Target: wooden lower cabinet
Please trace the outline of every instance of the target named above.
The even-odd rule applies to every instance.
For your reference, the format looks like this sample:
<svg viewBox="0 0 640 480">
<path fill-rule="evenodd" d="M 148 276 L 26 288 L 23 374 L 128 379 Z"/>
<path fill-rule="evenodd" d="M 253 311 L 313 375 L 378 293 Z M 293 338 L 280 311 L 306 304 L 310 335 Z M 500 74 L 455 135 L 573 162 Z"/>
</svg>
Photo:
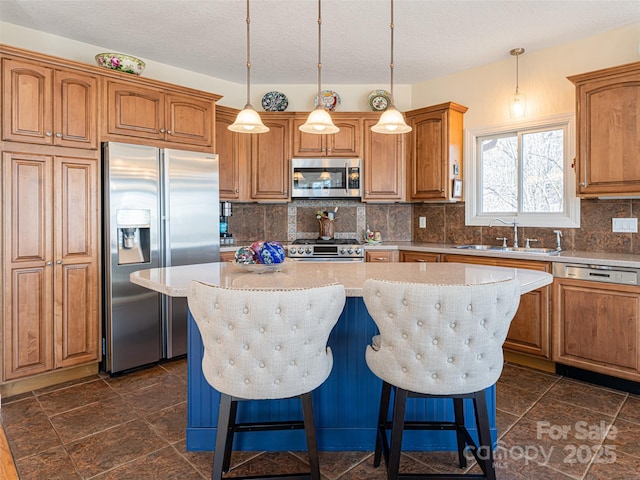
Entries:
<svg viewBox="0 0 640 480">
<path fill-rule="evenodd" d="M 615 284 L 609 284 L 570 279 L 556 278 L 554 282 L 554 327 L 553 360 L 559 363 L 637 382 L 640 381 L 640 287 Z"/>
<path fill-rule="evenodd" d="M 99 344 L 100 332 L 98 306 L 98 259 L 98 212 L 99 178 L 98 161 L 94 154 L 87 157 L 4 151 L 2 158 L 3 262 L 2 267 L 3 293 L 3 308 L 2 381 L 5 382 L 65 367 L 70 367 L 98 361 L 100 357 Z"/>
<path fill-rule="evenodd" d="M 235 251 L 228 251 L 224 252 L 220 252 L 220 261 L 223 262 L 234 262 L 235 260 Z"/>
<path fill-rule="evenodd" d="M 511 324 L 504 346 L 506 350 L 522 353 L 547 360 L 551 358 L 550 339 L 551 291 L 551 284 L 535 290 L 521 296 L 519 308 Z M 449 262 L 468 263 L 538 270 L 551 273 L 551 263 L 547 262 L 521 260 L 446 254 L 442 256 L 444 261 Z"/>
<path fill-rule="evenodd" d="M 365 250 L 365 262 L 397 262 L 399 257 L 397 250 Z"/>
<path fill-rule="evenodd" d="M 441 261 L 441 256 L 438 254 L 422 252 L 406 251 L 400 251 L 399 255 L 400 259 L 400 262 L 437 262 Z"/>
</svg>

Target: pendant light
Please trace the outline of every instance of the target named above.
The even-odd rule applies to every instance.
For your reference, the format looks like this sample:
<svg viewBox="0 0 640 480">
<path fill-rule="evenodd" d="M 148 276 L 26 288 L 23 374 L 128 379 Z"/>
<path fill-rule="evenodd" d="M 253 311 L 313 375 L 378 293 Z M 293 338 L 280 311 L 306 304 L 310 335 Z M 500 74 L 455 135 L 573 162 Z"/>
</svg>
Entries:
<svg viewBox="0 0 640 480">
<path fill-rule="evenodd" d="M 413 129 L 407 125 L 401 112 L 397 110 L 394 104 L 393 88 L 394 86 L 393 81 L 394 63 L 393 59 L 394 45 L 394 1 L 390 0 L 391 8 L 391 21 L 390 25 L 391 37 L 391 49 L 390 72 L 390 103 L 388 107 L 382 114 L 377 124 L 371 127 L 372 132 L 387 134 L 401 134 L 410 132 Z"/>
<path fill-rule="evenodd" d="M 309 115 L 306 121 L 303 125 L 299 126 L 299 130 L 306 133 L 315 134 L 333 134 L 339 132 L 339 127 L 335 126 L 332 121 L 329 113 L 322 104 L 321 97 L 321 71 L 322 67 L 321 58 L 321 26 L 322 22 L 321 13 L 321 0 L 318 0 L 318 79 L 317 102 L 317 106 Z"/>
<path fill-rule="evenodd" d="M 246 3 L 247 19 L 246 17 L 247 31 L 247 102 L 243 110 L 239 112 L 234 123 L 228 126 L 228 129 L 234 132 L 243 133 L 264 133 L 269 131 L 269 128 L 263 124 L 259 115 L 250 103 L 250 70 L 251 66 L 250 57 L 250 25 L 249 4 L 249 0 L 247 0 Z"/>
<path fill-rule="evenodd" d="M 526 110 L 526 95 L 519 90 L 519 64 L 518 60 L 520 55 L 524 54 L 525 50 L 524 48 L 517 48 L 510 50 L 510 54 L 516 57 L 516 86 L 515 93 L 509 99 L 509 109 L 511 118 L 521 118 L 525 116 Z"/>
</svg>

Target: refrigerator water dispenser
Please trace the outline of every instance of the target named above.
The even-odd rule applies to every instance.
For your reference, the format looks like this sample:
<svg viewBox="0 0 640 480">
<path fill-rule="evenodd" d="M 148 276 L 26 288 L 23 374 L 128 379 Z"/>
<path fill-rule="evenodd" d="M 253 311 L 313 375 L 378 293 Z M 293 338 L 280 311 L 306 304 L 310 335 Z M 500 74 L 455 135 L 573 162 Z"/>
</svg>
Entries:
<svg viewBox="0 0 640 480">
<path fill-rule="evenodd" d="M 148 263 L 150 260 L 150 220 L 151 212 L 148 210 L 137 210 L 129 209 L 116 211 L 116 218 L 118 241 L 118 265 L 142 263 Z"/>
</svg>

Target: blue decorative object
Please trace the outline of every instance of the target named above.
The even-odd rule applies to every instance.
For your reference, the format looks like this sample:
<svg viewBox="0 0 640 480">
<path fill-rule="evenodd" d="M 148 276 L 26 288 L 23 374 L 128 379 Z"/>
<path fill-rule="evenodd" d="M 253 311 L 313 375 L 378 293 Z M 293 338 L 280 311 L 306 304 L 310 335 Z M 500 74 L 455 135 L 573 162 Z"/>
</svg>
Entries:
<svg viewBox="0 0 640 480">
<path fill-rule="evenodd" d="M 265 111 L 285 111 L 288 106 L 288 100 L 285 94 L 277 91 L 272 91 L 265 94 L 262 99 L 262 105 Z"/>
<path fill-rule="evenodd" d="M 275 264 L 284 262 L 286 255 L 284 248 L 279 242 L 269 241 L 270 242 L 265 242 L 261 248 L 258 252 L 259 261 L 264 264 Z"/>
</svg>

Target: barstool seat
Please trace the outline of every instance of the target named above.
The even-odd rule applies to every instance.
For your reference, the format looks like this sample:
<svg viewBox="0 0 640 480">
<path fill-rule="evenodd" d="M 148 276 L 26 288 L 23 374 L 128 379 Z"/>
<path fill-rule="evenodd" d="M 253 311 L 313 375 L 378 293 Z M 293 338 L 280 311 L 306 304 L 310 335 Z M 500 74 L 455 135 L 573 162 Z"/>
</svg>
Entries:
<svg viewBox="0 0 640 480">
<path fill-rule="evenodd" d="M 486 398 L 486 389 L 494 385 L 502 372 L 503 362 L 502 346 L 520 301 L 520 286 L 517 279 L 476 285 L 441 285 L 397 282 L 369 279 L 364 283 L 363 292 L 364 302 L 380 331 L 366 351 L 366 362 L 371 371 L 383 381 L 374 458 L 374 466 L 378 467 L 384 454 L 388 479 L 409 478 L 478 478 L 495 479 L 492 444 Z M 399 474 L 402 435 L 405 429 L 420 430 L 455 430 L 460 468 L 466 468 L 465 448 L 469 448 L 482 470 L 482 475 Z M 410 397 L 453 398 L 454 419 L 438 421 L 405 421 L 406 399 Z M 473 439 L 464 422 L 464 397 L 473 399 L 478 437 L 478 443 Z M 395 394 L 392 418 L 388 418 L 392 390 Z M 386 434 L 391 429 L 390 442 Z"/>
<path fill-rule="evenodd" d="M 333 361 L 331 350 L 327 345 L 328 338 L 342 311 L 345 303 L 344 285 L 336 284 L 313 288 L 284 290 L 224 288 L 195 281 L 190 284 L 188 295 L 189 308 L 201 334 L 204 347 L 202 370 L 206 381 L 221 394 L 212 475 L 213 480 L 221 480 L 223 472 L 229 472 L 233 439 L 236 432 L 305 429 L 311 473 L 296 475 L 275 475 L 260 478 L 276 478 L 281 477 L 320 480 L 320 473 L 311 392 L 323 383 L 331 372 Z M 285 399 L 299 396 L 302 402 L 303 420 L 251 423 L 236 423 L 236 414 L 239 400 Z"/>
</svg>

